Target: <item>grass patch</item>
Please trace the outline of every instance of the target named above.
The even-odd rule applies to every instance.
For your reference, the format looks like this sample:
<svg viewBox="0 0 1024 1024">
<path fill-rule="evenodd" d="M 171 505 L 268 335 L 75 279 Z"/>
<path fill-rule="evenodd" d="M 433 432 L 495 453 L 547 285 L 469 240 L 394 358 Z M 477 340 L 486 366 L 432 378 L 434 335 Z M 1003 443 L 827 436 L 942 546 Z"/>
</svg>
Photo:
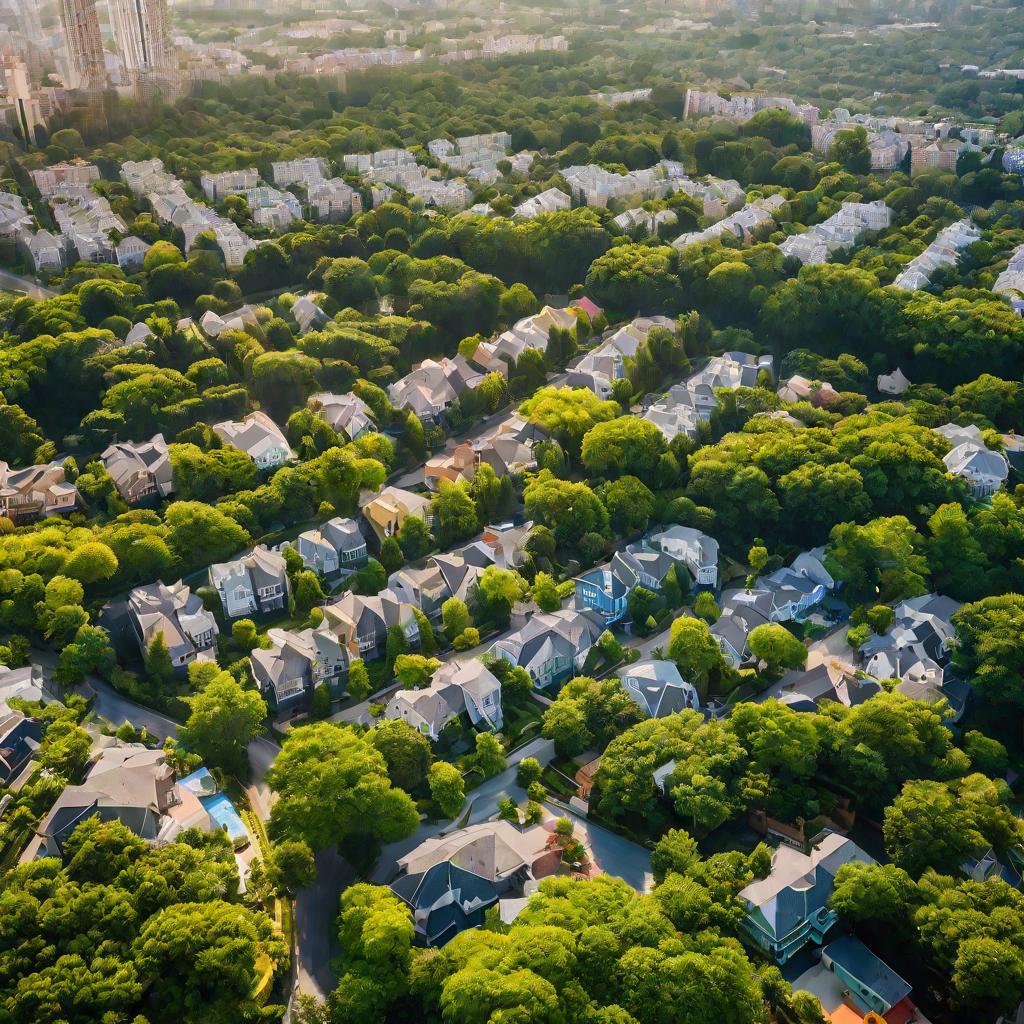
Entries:
<svg viewBox="0 0 1024 1024">
<path fill-rule="evenodd" d="M 568 799 L 577 795 L 577 789 L 568 785 L 563 778 L 550 768 L 550 766 L 546 766 L 542 773 L 541 780 L 548 789 L 565 798 Z"/>
</svg>

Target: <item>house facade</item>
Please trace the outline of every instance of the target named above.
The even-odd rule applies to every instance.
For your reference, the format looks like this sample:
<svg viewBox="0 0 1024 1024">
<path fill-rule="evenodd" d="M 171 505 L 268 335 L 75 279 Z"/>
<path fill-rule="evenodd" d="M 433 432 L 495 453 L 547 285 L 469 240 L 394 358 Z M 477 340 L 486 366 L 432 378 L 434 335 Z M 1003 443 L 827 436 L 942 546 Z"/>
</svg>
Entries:
<svg viewBox="0 0 1024 1024">
<path fill-rule="evenodd" d="M 221 438 L 247 454 L 261 470 L 269 470 L 279 467 L 295 457 L 279 427 L 263 411 L 254 411 L 238 422 L 226 421 L 214 425 L 213 430 Z"/>
<path fill-rule="evenodd" d="M 16 523 L 53 515 L 69 513 L 77 507 L 79 500 L 77 488 L 67 481 L 63 465 L 56 462 L 45 465 L 37 465 L 18 470 L 12 469 L 7 462 L 0 461 L 0 516 L 5 516 Z"/>
<path fill-rule="evenodd" d="M 198 659 L 211 659 L 219 630 L 214 615 L 204 608 L 202 602 L 181 580 L 169 586 L 160 582 L 133 589 L 128 596 L 127 605 L 130 621 L 144 659 L 155 637 L 161 634 L 169 650 L 172 665 L 176 672 L 183 673 L 190 663 Z"/>
<path fill-rule="evenodd" d="M 259 545 L 245 556 L 232 562 L 211 565 L 208 571 L 209 585 L 216 589 L 220 597 L 225 616 L 230 619 L 257 614 L 267 614 L 281 609 L 286 606 L 289 594 L 289 586 L 285 559 L 279 553 Z"/>
<path fill-rule="evenodd" d="M 162 434 L 157 434 L 150 441 L 141 443 L 123 442 L 113 444 L 102 452 L 101 458 L 105 467 L 110 474 L 121 497 L 129 504 L 135 504 L 153 498 L 167 498 L 174 490 L 173 474 L 167 444 Z"/>
</svg>

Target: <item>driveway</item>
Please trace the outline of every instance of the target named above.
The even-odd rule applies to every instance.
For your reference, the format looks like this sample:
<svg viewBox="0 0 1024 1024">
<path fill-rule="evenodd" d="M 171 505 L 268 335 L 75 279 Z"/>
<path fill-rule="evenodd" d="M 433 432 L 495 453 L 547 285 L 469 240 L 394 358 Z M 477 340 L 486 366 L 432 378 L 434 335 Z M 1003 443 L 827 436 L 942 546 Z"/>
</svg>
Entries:
<svg viewBox="0 0 1024 1024">
<path fill-rule="evenodd" d="M 594 863 L 606 874 L 622 879 L 640 893 L 650 892 L 653 887 L 653 876 L 651 868 L 651 852 L 645 848 L 592 822 L 559 804 L 547 801 L 544 806 L 555 815 L 567 817 L 573 821 L 578 836 L 591 853 Z"/>
<path fill-rule="evenodd" d="M 299 892 L 295 900 L 296 978 L 296 990 L 299 994 L 313 996 L 322 1002 L 335 987 L 337 979 L 330 967 L 330 961 L 339 951 L 335 931 L 335 919 L 338 913 L 341 892 L 356 881 L 355 872 L 334 848 L 319 851 L 316 855 L 317 878 L 312 886 Z"/>
<path fill-rule="evenodd" d="M 0 270 L 0 290 L 8 290 L 23 293 L 36 301 L 55 296 L 59 293 L 42 286 L 33 279 L 13 274 L 7 271 Z"/>
<path fill-rule="evenodd" d="M 94 697 L 94 711 L 106 719 L 116 728 L 128 721 L 138 728 L 145 727 L 148 732 L 157 737 L 161 742 L 168 737 L 176 737 L 179 723 L 155 710 L 137 704 L 121 695 L 109 684 L 96 677 L 89 677 L 86 682 L 77 686 L 75 691 L 87 697 Z"/>
</svg>

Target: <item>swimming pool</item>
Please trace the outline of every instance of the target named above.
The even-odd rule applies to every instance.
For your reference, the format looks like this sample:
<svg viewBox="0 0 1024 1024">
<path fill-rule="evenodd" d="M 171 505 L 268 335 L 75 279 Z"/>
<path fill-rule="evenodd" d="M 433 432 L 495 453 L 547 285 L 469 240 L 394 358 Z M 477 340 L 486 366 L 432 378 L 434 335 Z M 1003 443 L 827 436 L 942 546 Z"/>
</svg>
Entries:
<svg viewBox="0 0 1024 1024">
<path fill-rule="evenodd" d="M 218 793 L 213 795 L 199 797 L 200 801 L 214 823 L 217 827 L 225 829 L 233 842 L 248 835 L 247 829 L 230 801 L 224 793 Z"/>
</svg>

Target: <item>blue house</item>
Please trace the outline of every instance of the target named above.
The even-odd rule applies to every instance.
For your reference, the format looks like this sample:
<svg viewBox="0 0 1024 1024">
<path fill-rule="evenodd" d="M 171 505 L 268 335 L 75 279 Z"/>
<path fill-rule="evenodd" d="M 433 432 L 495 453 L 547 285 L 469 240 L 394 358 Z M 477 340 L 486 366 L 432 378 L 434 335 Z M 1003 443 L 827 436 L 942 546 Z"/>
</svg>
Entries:
<svg viewBox="0 0 1024 1024">
<path fill-rule="evenodd" d="M 851 936 L 840 936 L 822 949 L 822 965 L 836 975 L 847 989 L 858 1010 L 883 1015 L 911 994 L 912 989 L 910 985 L 857 939 Z"/>
<path fill-rule="evenodd" d="M 600 615 L 606 625 L 616 622 L 626 614 L 628 596 L 632 588 L 624 579 L 607 567 L 598 567 L 582 576 L 576 578 L 576 602 L 578 607 L 595 612 Z"/>
</svg>

